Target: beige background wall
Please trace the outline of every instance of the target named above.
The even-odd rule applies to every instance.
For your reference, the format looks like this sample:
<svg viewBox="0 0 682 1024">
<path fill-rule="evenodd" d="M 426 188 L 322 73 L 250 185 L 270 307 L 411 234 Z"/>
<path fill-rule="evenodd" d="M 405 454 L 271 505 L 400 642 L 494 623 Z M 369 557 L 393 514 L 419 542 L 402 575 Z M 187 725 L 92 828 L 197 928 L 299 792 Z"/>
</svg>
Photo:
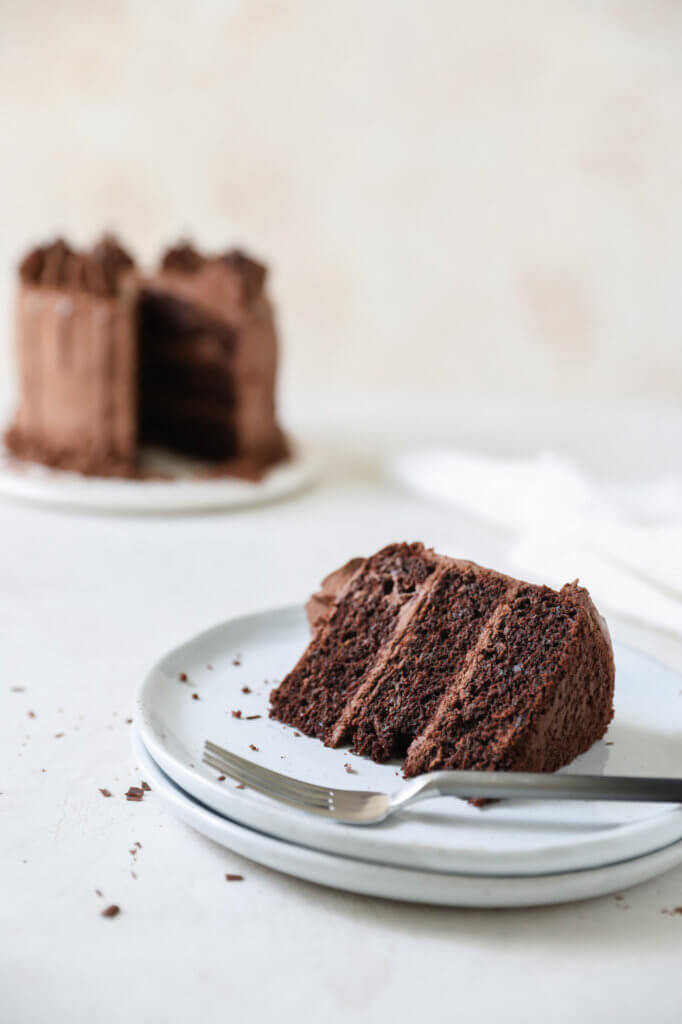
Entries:
<svg viewBox="0 0 682 1024">
<path fill-rule="evenodd" d="M 187 231 L 208 246 L 241 241 L 270 261 L 286 340 L 285 385 L 290 396 L 352 387 L 372 392 L 514 395 L 644 396 L 682 400 L 682 4 L 669 0 L 550 0 L 275 2 L 119 0 L 115 3 L 0 1 L 0 303 L 7 322 L 12 266 L 25 244 L 61 229 L 85 242 L 104 225 L 119 229 L 141 257 L 149 260 L 163 242 Z M 0 346 L 0 367 L 7 376 L 7 346 Z"/>
</svg>

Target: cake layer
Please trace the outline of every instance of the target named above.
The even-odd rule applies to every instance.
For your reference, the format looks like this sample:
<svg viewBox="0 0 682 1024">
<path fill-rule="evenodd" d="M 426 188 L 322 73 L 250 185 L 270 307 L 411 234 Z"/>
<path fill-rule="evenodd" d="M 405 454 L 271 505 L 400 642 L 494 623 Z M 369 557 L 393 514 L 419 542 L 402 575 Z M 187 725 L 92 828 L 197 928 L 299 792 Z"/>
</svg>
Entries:
<svg viewBox="0 0 682 1024">
<path fill-rule="evenodd" d="M 317 631 L 313 642 L 293 670 L 271 695 L 272 716 L 299 729 L 304 733 L 326 739 L 347 703 L 362 684 L 380 649 L 402 625 L 405 614 L 415 602 L 435 569 L 435 562 L 421 544 L 405 545 L 390 545 L 363 562 L 347 579 L 343 573 L 339 578 L 341 590 L 328 614 L 316 612 Z"/>
<path fill-rule="evenodd" d="M 346 709 L 331 736 L 335 745 L 351 739 L 354 750 L 377 761 L 404 756 L 410 743 L 429 722 L 442 696 L 457 677 L 471 648 L 477 643 L 497 605 L 513 584 L 508 578 L 494 573 L 482 574 L 477 567 L 465 562 L 443 564 L 433 576 L 431 583 L 403 630 L 397 634 L 375 665 L 366 682 Z"/>
<path fill-rule="evenodd" d="M 608 632 L 586 591 L 572 583 L 559 592 L 529 584 L 471 563 L 439 556 L 418 544 L 391 546 L 340 574 L 333 574 L 308 606 L 314 637 L 298 664 L 273 693 L 271 715 L 335 746 L 350 741 L 355 751 L 379 761 L 406 756 L 404 771 L 408 776 L 443 768 L 551 771 L 572 760 L 605 733 L 613 713 L 614 665 Z"/>
<path fill-rule="evenodd" d="M 549 588 L 521 585 L 510 603 L 503 603 L 463 675 L 447 693 L 422 735 L 411 746 L 404 766 L 407 777 L 438 768 L 554 771 L 588 749 L 606 730 L 613 714 L 613 658 L 605 631 L 586 590 L 574 584 L 565 586 L 559 594 Z"/>
</svg>

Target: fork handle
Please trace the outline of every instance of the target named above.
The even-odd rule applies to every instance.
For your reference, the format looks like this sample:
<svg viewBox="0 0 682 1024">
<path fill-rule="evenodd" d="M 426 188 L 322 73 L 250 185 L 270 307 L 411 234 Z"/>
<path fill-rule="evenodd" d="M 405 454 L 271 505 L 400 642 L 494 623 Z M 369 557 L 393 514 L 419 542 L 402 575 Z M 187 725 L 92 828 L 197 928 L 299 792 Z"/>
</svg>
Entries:
<svg viewBox="0 0 682 1024">
<path fill-rule="evenodd" d="M 415 780 L 414 787 L 406 792 L 404 803 L 439 795 L 451 795 L 468 799 L 512 798 L 541 799 L 545 798 L 562 799 L 682 803 L 682 779 L 666 778 L 602 776 L 565 774 L 542 774 L 514 772 L 461 771 L 432 772 Z"/>
</svg>

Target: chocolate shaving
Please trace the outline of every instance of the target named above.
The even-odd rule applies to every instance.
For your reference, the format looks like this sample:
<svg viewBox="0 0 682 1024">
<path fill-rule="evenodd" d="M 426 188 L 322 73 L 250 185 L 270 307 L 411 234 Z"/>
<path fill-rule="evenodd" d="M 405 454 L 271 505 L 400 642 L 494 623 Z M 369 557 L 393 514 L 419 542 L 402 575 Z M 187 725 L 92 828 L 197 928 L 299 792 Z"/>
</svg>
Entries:
<svg viewBox="0 0 682 1024">
<path fill-rule="evenodd" d="M 107 798 L 112 797 L 112 794 L 110 790 L 106 788 L 99 788 L 99 791 L 103 797 Z"/>
<path fill-rule="evenodd" d="M 121 912 L 119 905 L 112 904 L 106 908 L 101 912 L 101 916 L 108 918 L 112 918 L 117 916 Z"/>
<path fill-rule="evenodd" d="M 244 876 L 237 874 L 233 874 L 227 873 L 224 878 L 229 882 L 238 881 L 244 881 Z"/>
<path fill-rule="evenodd" d="M 259 714 L 255 714 L 253 715 L 245 716 L 245 720 L 253 720 L 260 719 L 262 716 Z"/>
<path fill-rule="evenodd" d="M 145 781 L 141 781 L 141 786 L 142 790 L 146 792 L 150 792 L 151 791 L 151 787 Z"/>
<path fill-rule="evenodd" d="M 143 800 L 144 796 L 144 791 L 141 787 L 131 786 L 125 795 L 127 800 L 139 802 Z"/>
<path fill-rule="evenodd" d="M 259 749 L 258 747 L 253 744 L 249 744 L 249 748 L 252 750 L 257 752 Z"/>
<path fill-rule="evenodd" d="M 239 719 L 243 716 L 241 710 L 232 710 L 231 713 L 233 718 Z"/>
</svg>

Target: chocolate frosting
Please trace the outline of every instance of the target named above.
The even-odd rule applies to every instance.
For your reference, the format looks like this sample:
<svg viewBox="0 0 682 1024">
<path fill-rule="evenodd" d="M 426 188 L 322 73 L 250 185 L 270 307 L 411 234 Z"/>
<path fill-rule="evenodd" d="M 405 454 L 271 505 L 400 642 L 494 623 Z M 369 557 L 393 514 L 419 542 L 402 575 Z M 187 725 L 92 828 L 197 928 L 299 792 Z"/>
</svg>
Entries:
<svg viewBox="0 0 682 1024">
<path fill-rule="evenodd" d="M 26 255 L 19 266 L 19 274 L 23 283 L 50 287 L 69 288 L 107 297 L 114 297 L 120 293 L 123 277 L 134 268 L 134 261 L 113 236 L 105 235 L 91 250 L 84 252 L 75 251 L 65 240 L 58 238 L 52 242 L 35 248 Z"/>
<path fill-rule="evenodd" d="M 319 591 L 313 594 L 308 601 L 305 608 L 307 617 L 313 632 L 317 631 L 331 616 L 336 599 L 354 576 L 366 559 L 357 557 L 351 559 L 341 567 L 330 574 L 323 580 Z"/>
<path fill-rule="evenodd" d="M 266 267 L 239 249 L 233 249 L 217 255 L 203 255 L 188 241 L 183 240 L 168 248 L 161 258 L 160 272 L 187 275 L 197 275 L 211 267 L 215 268 L 226 267 L 232 273 L 236 273 L 241 283 L 241 298 L 245 305 L 252 305 L 262 294 L 267 274 Z"/>
</svg>

